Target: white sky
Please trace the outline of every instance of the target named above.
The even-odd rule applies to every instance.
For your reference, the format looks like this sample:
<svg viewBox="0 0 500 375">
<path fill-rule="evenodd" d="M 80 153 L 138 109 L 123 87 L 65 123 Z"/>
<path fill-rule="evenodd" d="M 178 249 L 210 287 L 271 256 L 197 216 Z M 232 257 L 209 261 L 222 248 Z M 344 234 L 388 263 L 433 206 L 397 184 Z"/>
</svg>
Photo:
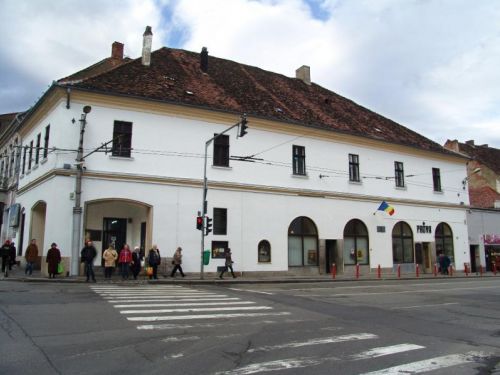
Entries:
<svg viewBox="0 0 500 375">
<path fill-rule="evenodd" d="M 199 52 L 206 45 L 211 55 L 259 67 L 293 77 L 300 65 L 310 65 L 313 81 L 374 111 L 406 126 L 441 144 L 448 139 L 469 140 L 500 148 L 500 0 L 202 0 L 0 0 L 0 114 L 24 110 L 33 105 L 53 81 L 86 67 L 110 55 L 111 45 L 114 40 L 125 43 L 125 54 L 134 58 L 140 56 L 143 33 L 146 25 L 153 26 L 153 49 L 166 46 Z"/>
</svg>

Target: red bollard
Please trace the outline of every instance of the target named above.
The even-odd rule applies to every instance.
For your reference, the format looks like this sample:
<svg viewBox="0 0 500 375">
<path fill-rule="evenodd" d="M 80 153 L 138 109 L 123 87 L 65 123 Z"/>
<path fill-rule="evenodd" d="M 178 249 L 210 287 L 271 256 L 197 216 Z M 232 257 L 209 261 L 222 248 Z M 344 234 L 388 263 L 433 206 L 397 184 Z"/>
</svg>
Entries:
<svg viewBox="0 0 500 375">
<path fill-rule="evenodd" d="M 377 278 L 379 278 L 380 280 L 381 276 L 381 267 L 379 263 L 377 270 Z"/>
<path fill-rule="evenodd" d="M 336 264 L 334 263 L 332 263 L 331 270 L 332 278 L 335 279 L 336 277 Z"/>
<path fill-rule="evenodd" d="M 398 264 L 397 271 L 397 277 L 400 278 L 401 276 L 401 266 L 402 265 Z"/>
<path fill-rule="evenodd" d="M 484 266 L 480 265 L 480 276 L 483 276 L 483 267 Z"/>
<path fill-rule="evenodd" d="M 466 263 L 464 263 L 464 271 L 466 276 L 467 276 L 469 275 L 468 264 Z"/>
<path fill-rule="evenodd" d="M 495 276 L 497 274 L 497 270 L 496 265 L 495 263 L 492 263 L 492 269 Z"/>
<path fill-rule="evenodd" d="M 438 273 L 438 267 L 436 262 L 434 265 L 433 271 L 433 275 L 436 277 Z"/>
<path fill-rule="evenodd" d="M 415 266 L 416 272 L 416 277 L 418 278 L 420 274 L 419 265 L 420 264 L 416 264 L 416 268 Z"/>
<path fill-rule="evenodd" d="M 360 273 L 359 263 L 357 264 L 356 265 L 356 279 L 359 279 Z"/>
</svg>

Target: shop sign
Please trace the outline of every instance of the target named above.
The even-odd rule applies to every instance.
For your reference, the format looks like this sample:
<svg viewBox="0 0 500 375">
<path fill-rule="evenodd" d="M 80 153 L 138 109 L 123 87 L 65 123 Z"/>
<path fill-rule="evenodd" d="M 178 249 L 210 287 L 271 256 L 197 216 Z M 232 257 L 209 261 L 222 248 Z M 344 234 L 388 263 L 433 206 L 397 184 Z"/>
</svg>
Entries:
<svg viewBox="0 0 500 375">
<path fill-rule="evenodd" d="M 500 244 L 500 235 L 496 234 L 485 234 L 484 237 L 484 243 L 487 244 Z"/>
<path fill-rule="evenodd" d="M 427 225 L 417 225 L 417 233 L 432 233 L 432 229 L 431 226 Z"/>
</svg>

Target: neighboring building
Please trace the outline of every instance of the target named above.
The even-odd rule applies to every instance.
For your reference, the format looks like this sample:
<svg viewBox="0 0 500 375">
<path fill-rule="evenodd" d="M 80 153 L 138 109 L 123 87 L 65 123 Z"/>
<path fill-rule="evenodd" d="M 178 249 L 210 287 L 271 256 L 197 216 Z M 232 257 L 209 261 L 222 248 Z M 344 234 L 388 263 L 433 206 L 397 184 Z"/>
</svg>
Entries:
<svg viewBox="0 0 500 375">
<path fill-rule="evenodd" d="M 200 54 L 177 49 L 164 48 L 151 52 L 151 29 L 146 29 L 143 56 L 93 76 L 61 80 L 53 84 L 24 119 L 19 132 L 27 154 L 22 159 L 17 200 L 26 214 L 25 231 L 38 240 L 45 252 L 51 242 L 57 242 L 67 263 L 74 252 L 73 235 L 81 245 L 85 237 L 92 239 L 100 252 L 112 241 L 119 250 L 124 243 L 145 248 L 157 243 L 163 256 L 170 256 L 178 245 L 184 248 L 184 270 L 198 273 L 201 259 L 200 236 L 195 220 L 202 206 L 203 161 L 205 142 L 239 121 L 242 114 L 247 113 L 249 130 L 245 138 L 237 139 L 236 129 L 220 137 L 209 146 L 208 187 L 208 214 L 213 220 L 213 231 L 205 240 L 213 258 L 204 270 L 213 272 L 224 263 L 223 250 L 231 247 L 236 270 L 247 272 L 271 272 L 320 273 L 329 272 L 331 263 L 336 263 L 340 272 L 353 272 L 354 264 L 360 264 L 363 273 L 380 266 L 389 271 L 402 264 L 402 272 L 413 272 L 416 262 L 424 271 L 431 272 L 438 251 L 447 252 L 460 270 L 470 260 L 465 209 L 468 205 L 468 194 L 460 186 L 466 175 L 465 158 L 406 128 L 312 82 L 308 66 L 300 67 L 293 78 L 208 55 L 205 47 Z M 78 168 L 82 168 L 82 211 L 78 207 Z M 76 151 L 82 133 L 84 163 L 75 163 Z M 377 209 L 384 200 L 396 209 L 393 217 Z"/>
<path fill-rule="evenodd" d="M 490 271 L 497 257 L 500 258 L 500 150 L 490 147 L 486 144 L 478 145 L 472 140 L 461 143 L 456 140 L 447 140 L 444 147 L 471 159 L 467 164 L 467 176 L 463 181 L 463 189 L 468 189 L 471 207 L 467 212 L 467 219 L 469 234 L 469 240 L 471 256 L 471 266 L 473 271 L 479 271 L 479 265 L 483 265 L 483 269 Z"/>
</svg>

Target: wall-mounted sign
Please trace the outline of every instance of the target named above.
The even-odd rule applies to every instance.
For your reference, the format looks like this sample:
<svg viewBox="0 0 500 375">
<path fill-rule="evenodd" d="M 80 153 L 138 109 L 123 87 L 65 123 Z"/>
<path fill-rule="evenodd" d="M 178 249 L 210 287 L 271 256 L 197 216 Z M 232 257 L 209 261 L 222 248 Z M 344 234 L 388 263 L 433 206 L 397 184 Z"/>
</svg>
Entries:
<svg viewBox="0 0 500 375">
<path fill-rule="evenodd" d="M 500 235 L 496 234 L 485 234 L 484 237 L 484 243 L 487 244 L 500 244 Z"/>
<path fill-rule="evenodd" d="M 380 233 L 385 233 L 386 229 L 385 226 L 377 226 L 377 232 Z"/>
<path fill-rule="evenodd" d="M 432 228 L 431 226 L 423 225 L 417 225 L 417 233 L 432 233 Z"/>
<path fill-rule="evenodd" d="M 17 204 L 14 204 L 9 207 L 9 226 L 12 227 L 18 227 L 19 225 L 20 208 L 21 208 L 19 203 L 15 203 Z"/>
</svg>

